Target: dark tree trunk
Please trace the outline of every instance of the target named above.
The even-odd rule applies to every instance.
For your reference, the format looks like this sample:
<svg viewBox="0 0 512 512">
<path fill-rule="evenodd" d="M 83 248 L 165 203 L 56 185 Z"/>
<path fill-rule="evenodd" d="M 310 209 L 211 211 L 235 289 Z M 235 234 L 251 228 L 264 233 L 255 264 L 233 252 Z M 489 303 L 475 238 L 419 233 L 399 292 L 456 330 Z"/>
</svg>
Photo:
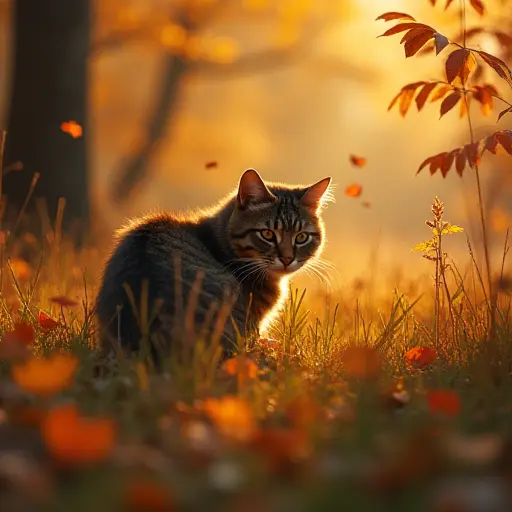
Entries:
<svg viewBox="0 0 512 512">
<path fill-rule="evenodd" d="M 89 196 L 86 149 L 87 118 L 87 62 L 90 43 L 90 0 L 15 0 L 13 26 L 15 34 L 13 42 L 14 60 L 12 90 L 9 114 L 5 164 L 21 160 L 24 170 L 7 174 L 4 181 L 4 192 L 7 196 L 8 210 L 19 212 L 27 195 L 34 172 L 41 174 L 34 192 L 34 198 L 41 197 L 46 200 L 51 219 L 54 219 L 59 197 L 64 197 L 66 201 L 64 220 L 66 226 L 78 223 L 85 228 L 89 219 Z M 61 123 L 72 120 L 83 126 L 83 136 L 75 139 L 61 130 Z M 29 211 L 34 211 L 34 200 L 29 205 Z"/>
</svg>

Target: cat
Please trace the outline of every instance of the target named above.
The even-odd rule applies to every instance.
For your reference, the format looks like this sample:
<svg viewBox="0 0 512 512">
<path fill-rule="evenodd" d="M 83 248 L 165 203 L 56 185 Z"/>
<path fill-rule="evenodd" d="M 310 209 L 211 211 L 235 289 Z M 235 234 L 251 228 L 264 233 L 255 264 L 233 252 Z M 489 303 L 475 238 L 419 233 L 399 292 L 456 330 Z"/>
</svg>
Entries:
<svg viewBox="0 0 512 512">
<path fill-rule="evenodd" d="M 120 343 L 126 352 L 139 351 L 143 337 L 151 340 L 150 346 L 154 356 L 154 342 L 162 349 L 171 347 L 179 336 L 192 337 L 201 335 L 209 339 L 216 335 L 225 356 L 235 350 L 238 337 L 248 335 L 256 330 L 285 296 L 287 278 L 320 255 L 324 242 L 324 227 L 321 217 L 322 208 L 330 197 L 330 176 L 308 187 L 296 187 L 274 183 L 265 183 L 256 170 L 248 169 L 241 176 L 237 189 L 213 208 L 189 216 L 177 214 L 153 214 L 132 221 L 118 231 L 114 249 L 106 263 L 96 303 L 96 312 L 99 322 L 102 344 Z"/>
</svg>

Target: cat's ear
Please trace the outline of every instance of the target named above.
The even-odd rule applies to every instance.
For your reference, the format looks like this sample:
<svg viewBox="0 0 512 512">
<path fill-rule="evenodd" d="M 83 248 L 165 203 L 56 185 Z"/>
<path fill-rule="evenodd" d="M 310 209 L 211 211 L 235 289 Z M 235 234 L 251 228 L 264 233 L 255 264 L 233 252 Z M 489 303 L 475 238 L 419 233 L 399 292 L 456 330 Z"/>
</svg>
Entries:
<svg viewBox="0 0 512 512">
<path fill-rule="evenodd" d="M 237 199 L 238 203 L 243 206 L 247 205 L 249 203 L 263 203 L 275 201 L 275 196 L 269 191 L 262 179 L 256 170 L 252 169 L 247 169 L 243 174 L 240 179 L 238 190 Z"/>
<path fill-rule="evenodd" d="M 307 188 L 300 201 L 303 206 L 316 212 L 323 202 L 322 199 L 325 197 L 331 182 L 331 177 L 327 177 L 314 184 Z"/>
</svg>

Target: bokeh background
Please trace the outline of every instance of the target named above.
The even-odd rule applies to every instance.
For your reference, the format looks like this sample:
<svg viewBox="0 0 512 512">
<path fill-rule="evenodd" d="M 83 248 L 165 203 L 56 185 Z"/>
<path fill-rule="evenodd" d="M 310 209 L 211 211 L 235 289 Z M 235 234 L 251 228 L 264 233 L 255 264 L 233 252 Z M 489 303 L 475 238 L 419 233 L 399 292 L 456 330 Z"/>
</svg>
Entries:
<svg viewBox="0 0 512 512">
<path fill-rule="evenodd" d="M 417 167 L 426 157 L 468 142 L 467 120 L 453 111 L 439 121 L 439 103 L 428 105 L 420 114 L 412 107 L 404 120 L 395 109 L 386 111 L 391 99 L 405 83 L 442 77 L 444 57 L 429 55 L 405 59 L 398 37 L 376 38 L 392 25 L 374 19 L 385 11 L 405 11 L 450 37 L 459 34 L 459 13 L 456 1 L 445 13 L 443 1 L 434 7 L 426 0 L 90 0 L 88 25 L 90 46 L 87 59 L 86 120 L 78 120 L 85 130 L 78 144 L 85 144 L 91 228 L 102 247 L 108 248 L 111 233 L 127 218 L 156 208 L 170 210 L 207 206 L 234 188 L 241 173 L 247 167 L 257 168 L 266 180 L 308 184 L 331 174 L 336 185 L 336 200 L 324 213 L 329 236 L 325 256 L 338 270 L 329 276 L 332 288 L 343 287 L 371 269 L 372 279 L 393 280 L 412 278 L 429 271 L 431 264 L 409 249 L 430 234 L 424 225 L 433 196 L 438 195 L 446 204 L 446 219 L 463 226 L 475 242 L 479 242 L 474 178 L 469 170 L 462 180 L 452 171 L 446 179 L 425 171 L 416 177 Z M 483 158 L 483 172 L 493 244 L 499 248 L 511 219 L 511 164 L 505 155 Z M 0 0 L 0 128 L 9 129 L 14 79 L 15 0 Z M 470 11 L 467 25 L 499 26 L 510 34 L 512 11 L 509 0 L 489 0 L 485 18 Z M 485 118 L 476 105 L 471 108 L 478 137 L 510 127 L 510 115 L 495 125 L 500 106 Z M 495 38 L 484 34 L 475 44 L 505 59 L 507 49 Z M 448 250 L 455 255 L 467 253 L 465 238 L 455 236 Z M 484 76 L 510 100 L 508 84 L 489 73 Z M 344 189 L 354 182 L 364 188 L 359 198 L 345 196 Z M 359 169 L 350 163 L 350 154 L 367 158 L 367 164 Z M 38 0 L 58 10 L 60 0 Z M 72 111 L 61 122 L 75 119 Z M 38 171 L 25 168 L 20 174 Z M 73 176 L 74 165 L 66 171 Z M 61 181 L 55 176 L 55 189 Z"/>
</svg>

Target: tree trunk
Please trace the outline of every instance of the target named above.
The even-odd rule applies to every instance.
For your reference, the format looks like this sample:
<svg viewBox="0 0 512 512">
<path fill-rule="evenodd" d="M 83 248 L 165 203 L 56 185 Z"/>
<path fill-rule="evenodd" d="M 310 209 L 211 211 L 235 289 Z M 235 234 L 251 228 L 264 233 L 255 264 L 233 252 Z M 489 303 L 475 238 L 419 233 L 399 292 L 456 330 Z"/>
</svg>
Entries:
<svg viewBox="0 0 512 512">
<path fill-rule="evenodd" d="M 74 138 L 61 130 L 61 123 L 73 120 L 83 127 L 83 135 L 87 135 L 87 64 L 90 42 L 90 0 L 15 0 L 13 21 L 14 37 L 13 81 L 8 124 L 5 164 L 22 161 L 23 170 L 8 173 L 4 180 L 4 192 L 7 196 L 8 210 L 19 212 L 27 196 L 34 173 L 40 173 L 40 177 L 34 192 L 34 198 L 41 197 L 46 200 L 51 219 L 54 219 L 59 197 L 64 197 L 66 201 L 64 220 L 65 226 L 78 223 L 85 229 L 89 219 L 89 207 L 86 147 L 86 137 Z M 27 211 L 34 212 L 34 203 L 32 199 Z"/>
</svg>

